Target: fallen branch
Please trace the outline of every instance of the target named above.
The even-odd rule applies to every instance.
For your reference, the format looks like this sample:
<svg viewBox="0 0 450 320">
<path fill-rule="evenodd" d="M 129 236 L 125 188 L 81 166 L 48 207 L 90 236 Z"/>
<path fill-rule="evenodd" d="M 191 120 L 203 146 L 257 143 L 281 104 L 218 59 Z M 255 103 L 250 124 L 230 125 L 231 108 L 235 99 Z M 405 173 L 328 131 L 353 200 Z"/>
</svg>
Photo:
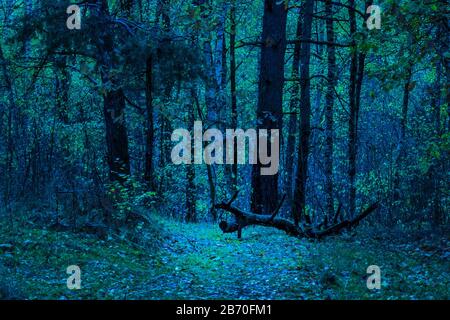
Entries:
<svg viewBox="0 0 450 320">
<path fill-rule="evenodd" d="M 363 211 L 353 219 L 349 219 L 338 222 L 336 221 L 340 214 L 341 210 L 341 204 L 339 207 L 330 225 L 323 225 L 319 228 L 313 225 L 297 225 L 293 222 L 284 218 L 277 218 L 276 216 L 281 207 L 285 196 L 272 214 L 255 214 L 251 212 L 247 212 L 234 207 L 232 204 L 237 197 L 237 193 L 227 202 L 223 202 L 215 205 L 215 209 L 220 209 L 231 213 L 235 218 L 234 222 L 221 221 L 219 226 L 224 233 L 229 233 L 238 232 L 238 238 L 241 238 L 241 231 L 245 226 L 256 225 L 271 227 L 284 231 L 290 236 L 312 238 L 319 239 L 328 236 L 338 234 L 343 231 L 357 226 L 361 221 L 378 208 L 378 203 L 373 204 Z"/>
</svg>

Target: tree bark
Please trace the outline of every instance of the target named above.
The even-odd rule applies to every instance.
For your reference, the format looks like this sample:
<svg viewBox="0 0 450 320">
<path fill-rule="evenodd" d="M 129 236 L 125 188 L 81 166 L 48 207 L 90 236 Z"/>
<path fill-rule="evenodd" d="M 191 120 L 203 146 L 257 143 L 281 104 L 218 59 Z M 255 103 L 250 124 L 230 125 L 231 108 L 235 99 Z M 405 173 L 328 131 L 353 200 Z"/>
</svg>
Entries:
<svg viewBox="0 0 450 320">
<path fill-rule="evenodd" d="M 334 211 L 333 182 L 333 149 L 334 143 L 333 139 L 334 131 L 334 121 L 333 116 L 334 100 L 336 81 L 336 62 L 335 47 L 332 45 L 327 45 L 328 74 L 327 75 L 328 81 L 326 97 L 325 123 L 326 127 L 325 136 L 326 141 L 325 144 L 325 180 L 326 208 L 327 217 L 331 218 Z M 331 0 L 326 0 L 325 7 L 325 11 L 327 18 L 326 22 L 327 38 L 327 42 L 333 43 L 335 41 L 333 17 L 333 5 Z"/>
<path fill-rule="evenodd" d="M 354 39 L 357 29 L 355 11 L 355 0 L 349 0 L 349 10 L 350 32 L 352 39 L 350 70 L 349 101 L 349 118 L 348 141 L 348 159 L 349 197 L 349 211 L 350 217 L 353 217 L 356 209 L 356 188 L 355 183 L 356 169 L 357 137 L 357 127 L 356 123 L 358 118 L 356 103 L 356 87 L 358 67 L 358 56 L 356 40 Z"/>
<path fill-rule="evenodd" d="M 263 21 L 262 40 L 264 44 L 261 49 L 259 79 L 257 113 L 257 129 L 279 129 L 281 139 L 282 118 L 282 104 L 284 77 L 284 60 L 286 45 L 286 33 L 287 9 L 284 2 L 279 3 L 277 0 L 265 0 Z M 271 176 L 264 176 L 260 174 L 261 166 L 260 162 L 252 167 L 252 182 L 251 205 L 253 211 L 257 213 L 261 213 L 265 211 L 272 211 L 278 200 L 278 173 Z M 270 139 L 268 139 L 268 150 L 270 150 Z"/>
<path fill-rule="evenodd" d="M 291 76 L 295 81 L 292 89 L 289 107 L 289 115 L 288 132 L 285 163 L 286 169 L 286 191 L 289 203 L 292 205 L 293 193 L 293 184 L 294 168 L 295 150 L 297 131 L 297 124 L 300 99 L 299 95 L 300 85 L 299 77 L 300 63 L 301 46 L 300 42 L 296 42 L 294 48 Z M 302 37 L 302 12 L 300 11 L 297 17 L 296 38 L 299 39 Z"/>
<path fill-rule="evenodd" d="M 104 29 L 102 33 L 103 46 L 100 50 L 99 62 L 102 67 L 101 77 L 103 86 L 109 85 L 104 94 L 104 104 L 103 111 L 105 120 L 107 149 L 107 160 L 109 167 L 109 176 L 111 181 L 117 181 L 122 184 L 130 173 L 130 162 L 128 148 L 128 137 L 125 119 L 125 96 L 118 79 L 111 75 L 109 71 L 114 69 L 113 58 L 115 44 L 113 36 L 107 28 L 106 22 L 100 27 Z M 99 8 L 100 19 L 104 20 L 109 13 L 107 1 L 102 0 L 100 10 Z"/>
<path fill-rule="evenodd" d="M 348 155 L 349 169 L 348 173 L 349 179 L 349 211 L 350 217 L 354 217 L 356 210 L 356 185 L 357 163 L 358 141 L 358 128 L 360 108 L 361 97 L 364 74 L 366 54 L 363 52 L 359 52 L 355 37 L 357 32 L 357 28 L 355 10 L 356 8 L 354 0 L 350 0 L 349 3 L 350 8 L 349 9 L 350 32 L 352 39 L 352 47 L 350 68 L 349 109 Z M 366 7 L 370 6 L 374 1 L 366 1 Z M 368 19 L 369 15 L 367 13 L 365 19 Z M 365 20 L 363 24 L 365 26 Z"/>
<path fill-rule="evenodd" d="M 236 79 L 236 54 L 235 50 L 236 40 L 236 34 L 237 30 L 236 23 L 236 0 L 232 0 L 230 10 L 230 41 L 229 45 L 230 55 L 230 80 L 231 102 L 231 124 L 233 129 L 236 129 L 238 124 L 237 102 Z M 232 174 L 232 188 L 234 192 L 238 190 L 238 181 L 237 148 L 237 144 L 234 144 L 234 161 L 232 165 L 231 176 Z"/>
<path fill-rule="evenodd" d="M 308 169 L 308 163 L 311 129 L 311 118 L 310 83 L 310 65 L 311 43 L 307 41 L 302 43 L 300 61 L 301 67 L 300 76 L 301 90 L 300 103 L 301 107 L 300 116 L 300 143 L 298 153 L 296 183 L 295 181 L 294 201 L 292 209 L 292 215 L 297 226 L 303 218 L 309 223 L 309 216 L 307 216 L 305 211 L 306 199 L 306 189 Z M 314 6 L 314 0 L 307 0 L 305 4 L 305 10 L 304 14 L 302 38 L 307 40 L 311 39 L 312 31 L 312 26 Z"/>
<path fill-rule="evenodd" d="M 154 147 L 154 119 L 153 114 L 154 110 L 153 105 L 153 60 L 151 54 L 146 61 L 146 86 L 145 90 L 146 98 L 146 143 L 145 164 L 144 179 L 147 183 L 150 190 L 155 190 L 154 177 L 154 167 L 153 163 Z"/>
<path fill-rule="evenodd" d="M 412 67 L 410 67 L 407 72 L 405 84 L 404 83 L 403 96 L 402 109 L 400 125 L 400 135 L 399 142 L 397 150 L 397 155 L 395 159 L 395 168 L 394 185 L 393 187 L 394 191 L 394 195 L 393 199 L 395 208 L 399 208 L 398 203 L 401 197 L 400 184 L 400 169 L 402 161 L 404 154 L 404 147 L 406 136 L 407 124 L 408 120 L 409 98 L 411 89 L 410 87 L 412 75 Z"/>
<path fill-rule="evenodd" d="M 158 115 L 160 136 L 159 134 L 159 148 L 160 150 L 159 167 L 164 169 L 171 160 L 170 157 L 170 137 L 172 130 L 171 120 L 167 111 L 160 107 L 160 111 Z M 157 0 L 157 7 L 155 19 L 155 24 L 158 25 L 161 23 L 163 31 L 167 33 L 171 31 L 171 20 L 169 14 L 169 10 L 170 0 Z M 162 105 L 166 105 L 171 96 L 174 83 L 172 79 L 166 79 L 163 85 L 163 91 L 164 93 Z M 160 193 L 164 191 L 166 187 L 170 183 L 165 183 L 171 180 L 171 173 L 169 169 L 161 175 L 158 185 L 158 190 Z M 164 56 L 157 55 L 156 59 L 164 59 Z M 163 38 L 161 42 L 170 41 Z"/>
<path fill-rule="evenodd" d="M 196 201 L 195 170 L 195 166 L 187 164 L 186 167 L 186 175 L 187 183 L 185 197 L 186 195 L 186 214 L 185 216 L 186 222 L 195 222 L 197 218 L 196 215 Z M 193 132 L 194 128 L 193 127 L 195 119 L 195 109 L 194 105 L 196 98 L 195 93 L 195 89 L 192 88 L 190 93 L 191 95 L 191 104 L 189 107 L 189 112 L 188 116 L 189 128 L 190 132 Z"/>
</svg>

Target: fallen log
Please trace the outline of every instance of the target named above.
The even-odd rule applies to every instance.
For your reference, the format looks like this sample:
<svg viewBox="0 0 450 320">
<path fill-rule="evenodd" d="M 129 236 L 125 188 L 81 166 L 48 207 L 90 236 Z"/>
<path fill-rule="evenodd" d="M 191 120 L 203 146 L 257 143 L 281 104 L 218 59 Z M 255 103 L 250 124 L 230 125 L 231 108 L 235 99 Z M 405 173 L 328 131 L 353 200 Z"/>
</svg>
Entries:
<svg viewBox="0 0 450 320">
<path fill-rule="evenodd" d="M 361 221 L 378 208 L 378 203 L 372 204 L 353 219 L 346 219 L 338 222 L 338 217 L 341 211 L 341 205 L 331 221 L 332 225 L 322 224 L 321 227 L 303 223 L 296 225 L 293 221 L 283 218 L 275 217 L 281 207 L 283 200 L 278 206 L 276 210 L 270 214 L 257 214 L 241 210 L 231 205 L 237 197 L 237 192 L 229 201 L 216 204 L 215 208 L 230 212 L 236 220 L 231 222 L 225 221 L 221 221 L 219 224 L 220 229 L 225 233 L 231 233 L 238 232 L 238 238 L 241 238 L 241 232 L 244 227 L 252 225 L 256 225 L 276 228 L 285 232 L 290 236 L 312 238 L 319 239 L 328 236 L 338 234 L 344 230 L 356 227 Z"/>
</svg>

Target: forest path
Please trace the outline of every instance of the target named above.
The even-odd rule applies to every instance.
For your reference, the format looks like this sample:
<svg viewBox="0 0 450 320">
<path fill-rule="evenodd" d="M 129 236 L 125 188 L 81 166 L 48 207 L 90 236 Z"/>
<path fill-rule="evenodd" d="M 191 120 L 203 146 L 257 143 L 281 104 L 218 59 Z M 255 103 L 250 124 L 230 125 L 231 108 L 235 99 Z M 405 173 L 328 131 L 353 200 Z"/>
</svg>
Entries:
<svg viewBox="0 0 450 320">
<path fill-rule="evenodd" d="M 30 299 L 278 299 L 450 299 L 450 240 L 443 236 L 432 239 L 425 236 L 414 241 L 400 238 L 389 238 L 388 234 L 368 236 L 370 230 L 360 230 L 357 236 L 343 236 L 328 238 L 320 242 L 294 238 L 272 228 L 250 227 L 244 229 L 242 240 L 238 240 L 235 234 L 222 234 L 218 226 L 213 224 L 187 224 L 154 216 L 155 222 L 148 231 L 140 234 L 142 244 L 134 244 L 124 239 L 116 238 L 101 240 L 97 236 L 80 233 L 58 232 L 35 227 L 28 222 L 12 230 L 18 230 L 11 234 L 9 226 L 0 224 L 0 297 L 10 295 Z M 381 267 L 382 289 L 373 291 L 367 289 L 367 268 L 370 264 Z M 81 290 L 69 290 L 66 285 L 68 275 L 66 270 L 69 265 L 78 265 L 81 270 Z"/>
<path fill-rule="evenodd" d="M 250 227 L 244 230 L 242 240 L 237 239 L 235 234 L 223 234 L 217 226 L 209 224 L 178 224 L 170 222 L 164 226 L 172 234 L 163 245 L 162 264 L 164 272 L 150 291 L 152 297 L 179 299 L 368 299 L 391 298 L 428 298 L 435 297 L 448 298 L 450 293 L 450 272 L 449 252 L 432 245 L 419 248 L 414 245 L 399 244 L 395 245 L 385 241 L 346 236 L 331 238 L 325 241 L 310 241 L 290 237 L 272 228 Z M 382 290 L 371 291 L 367 287 L 367 268 L 371 265 L 379 265 L 382 271 Z M 160 287 L 166 288 L 161 293 Z"/>
</svg>

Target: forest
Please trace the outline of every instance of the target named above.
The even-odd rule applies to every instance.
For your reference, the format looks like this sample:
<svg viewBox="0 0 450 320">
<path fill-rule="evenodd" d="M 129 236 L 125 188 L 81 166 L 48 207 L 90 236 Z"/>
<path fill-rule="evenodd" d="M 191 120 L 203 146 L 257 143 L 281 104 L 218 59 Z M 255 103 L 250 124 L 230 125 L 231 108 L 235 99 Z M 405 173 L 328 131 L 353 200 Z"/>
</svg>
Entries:
<svg viewBox="0 0 450 320">
<path fill-rule="evenodd" d="M 450 296 L 450 65 L 449 0 L 441 0 L 39 0 L 0 0 L 0 283 L 0 299 L 119 300 L 235 299 L 246 300 L 448 300 Z"/>
</svg>

